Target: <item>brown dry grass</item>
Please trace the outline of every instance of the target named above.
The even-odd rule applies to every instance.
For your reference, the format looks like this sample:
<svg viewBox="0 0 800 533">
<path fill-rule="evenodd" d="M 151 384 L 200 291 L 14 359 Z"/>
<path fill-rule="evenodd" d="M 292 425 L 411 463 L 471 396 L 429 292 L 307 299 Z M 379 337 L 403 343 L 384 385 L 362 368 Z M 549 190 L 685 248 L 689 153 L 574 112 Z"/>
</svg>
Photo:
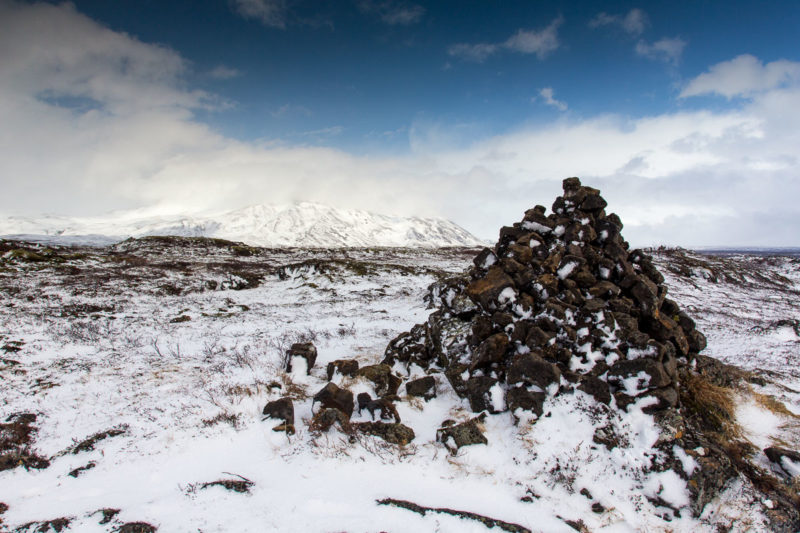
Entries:
<svg viewBox="0 0 800 533">
<path fill-rule="evenodd" d="M 780 416 L 787 417 L 793 419 L 800 419 L 800 416 L 792 412 L 779 400 L 773 396 L 759 393 L 750 389 L 749 393 L 758 405 Z"/>
<path fill-rule="evenodd" d="M 701 418 L 705 426 L 732 441 L 741 438 L 742 430 L 736 422 L 734 393 L 733 389 L 712 384 L 704 375 L 687 372 L 682 377 L 682 402 Z"/>
</svg>

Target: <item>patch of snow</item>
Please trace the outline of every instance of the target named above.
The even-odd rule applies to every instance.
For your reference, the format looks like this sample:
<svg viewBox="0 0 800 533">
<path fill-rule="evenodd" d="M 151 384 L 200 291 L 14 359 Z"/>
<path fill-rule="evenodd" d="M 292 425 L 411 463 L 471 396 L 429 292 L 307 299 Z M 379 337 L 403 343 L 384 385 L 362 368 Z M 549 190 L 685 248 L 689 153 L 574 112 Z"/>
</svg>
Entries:
<svg viewBox="0 0 800 533">
<path fill-rule="evenodd" d="M 685 481 L 678 474 L 671 470 L 667 470 L 650 476 L 643 488 L 644 493 L 652 498 L 659 498 L 676 508 L 686 507 L 690 503 L 689 494 Z"/>
<path fill-rule="evenodd" d="M 629 396 L 633 397 L 637 396 L 643 392 L 646 391 L 649 385 L 651 377 L 646 371 L 640 371 L 635 375 L 625 378 L 620 381 L 621 387 L 624 393 Z"/>
<path fill-rule="evenodd" d="M 546 226 L 536 222 L 532 221 L 524 221 L 522 224 L 522 228 L 530 231 L 534 231 L 541 234 L 551 233 L 552 229 Z"/>
<path fill-rule="evenodd" d="M 673 452 L 680 461 L 683 469 L 687 476 L 691 477 L 694 472 L 699 466 L 697 462 L 692 456 L 688 455 L 684 449 L 679 446 L 675 445 L 673 448 Z"/>
<path fill-rule="evenodd" d="M 785 456 L 781 458 L 781 465 L 786 472 L 791 476 L 795 477 L 800 475 L 800 463 L 793 461 L 789 458 Z"/>
<path fill-rule="evenodd" d="M 567 278 L 574 270 L 578 266 L 578 262 L 569 262 L 565 264 L 565 265 L 558 269 L 557 274 L 559 278 L 563 280 Z"/>
<path fill-rule="evenodd" d="M 495 411 L 500 412 L 505 411 L 506 407 L 505 398 L 505 391 L 503 387 L 498 383 L 489 389 L 490 401 L 492 407 Z"/>
<path fill-rule="evenodd" d="M 501 291 L 501 292 L 498 296 L 498 302 L 502 305 L 508 303 L 512 303 L 516 301 L 517 295 L 516 290 L 512 287 L 507 287 Z"/>
</svg>

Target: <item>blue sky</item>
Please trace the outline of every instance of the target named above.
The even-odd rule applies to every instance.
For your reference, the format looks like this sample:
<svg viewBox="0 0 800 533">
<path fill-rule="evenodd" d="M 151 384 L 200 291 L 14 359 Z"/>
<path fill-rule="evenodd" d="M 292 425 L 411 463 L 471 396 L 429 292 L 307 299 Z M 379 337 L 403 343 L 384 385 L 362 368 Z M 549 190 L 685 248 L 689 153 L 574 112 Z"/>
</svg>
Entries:
<svg viewBox="0 0 800 533">
<path fill-rule="evenodd" d="M 198 114 L 198 118 L 232 137 L 243 140 L 264 139 L 330 145 L 358 152 L 408 150 L 408 130 L 416 124 L 435 124 L 465 131 L 460 141 L 471 142 L 476 135 L 490 136 L 524 124 L 555 120 L 563 111 L 548 105 L 538 92 L 547 87 L 574 117 L 611 113 L 634 115 L 661 113 L 671 109 L 727 105 L 710 98 L 698 103 L 676 100 L 682 81 L 702 73 L 708 66 L 742 54 L 779 59 L 798 49 L 797 30 L 800 26 L 800 5 L 795 2 L 650 2 L 644 10 L 640 4 L 625 2 L 444 1 L 425 3 L 343 1 L 337 2 L 263 2 L 277 7 L 274 20 L 265 21 L 226 1 L 183 2 L 102 0 L 76 3 L 78 10 L 115 30 L 126 32 L 145 42 L 162 44 L 176 50 L 192 64 L 186 81 L 224 98 L 232 107 Z M 483 59 L 454 54 L 453 46 L 502 43 L 520 31 L 541 32 L 560 19 L 553 34 L 558 43 L 541 55 L 502 48 Z M 669 39 L 684 44 L 678 55 L 636 52 L 637 43 L 648 46 Z M 625 18 L 633 11 L 641 14 L 625 27 Z"/>
<path fill-rule="evenodd" d="M 145 0 L 79 1 L 69 4 L 0 0 L 0 120 L 8 126 L 0 136 L 0 179 L 8 193 L 0 202 L 0 214 L 30 215 L 42 212 L 91 215 L 114 209 L 146 208 L 154 212 L 226 209 L 249 204 L 306 200 L 391 213 L 445 216 L 487 239 L 535 203 L 550 204 L 562 178 L 573 174 L 602 189 L 627 224 L 628 239 L 641 244 L 726 245 L 798 245 L 800 210 L 789 199 L 800 193 L 796 119 L 800 119 L 800 2 L 568 2 L 344 0 L 335 2 L 293 0 L 165 1 Z"/>
</svg>

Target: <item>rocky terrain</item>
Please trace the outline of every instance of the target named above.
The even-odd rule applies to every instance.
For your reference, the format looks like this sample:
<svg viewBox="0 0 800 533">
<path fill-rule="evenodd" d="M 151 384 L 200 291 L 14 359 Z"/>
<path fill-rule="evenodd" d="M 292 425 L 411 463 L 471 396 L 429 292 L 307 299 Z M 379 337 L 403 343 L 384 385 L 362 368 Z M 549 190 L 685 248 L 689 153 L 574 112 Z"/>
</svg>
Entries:
<svg viewBox="0 0 800 533">
<path fill-rule="evenodd" d="M 0 390 L 0 528 L 16 531 L 298 531 L 621 531 L 798 531 L 800 372 L 795 363 L 800 345 L 800 259 L 786 256 L 712 256 L 677 249 L 629 250 L 621 222 L 597 192 L 571 177 L 550 211 L 538 205 L 501 232 L 496 246 L 484 249 L 265 249 L 217 239 L 182 237 L 131 239 L 106 248 L 61 247 L 15 241 L 0 241 Z"/>
</svg>

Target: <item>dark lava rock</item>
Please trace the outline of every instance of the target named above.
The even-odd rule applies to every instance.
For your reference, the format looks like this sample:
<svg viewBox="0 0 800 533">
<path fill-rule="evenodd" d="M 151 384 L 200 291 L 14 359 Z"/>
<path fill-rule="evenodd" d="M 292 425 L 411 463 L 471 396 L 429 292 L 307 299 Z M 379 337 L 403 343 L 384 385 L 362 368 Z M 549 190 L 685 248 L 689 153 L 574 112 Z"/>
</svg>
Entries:
<svg viewBox="0 0 800 533">
<path fill-rule="evenodd" d="M 292 359 L 295 357 L 301 357 L 306 360 L 307 366 L 307 373 L 309 374 L 316 361 L 317 355 L 317 350 L 313 343 L 294 343 L 287 352 L 287 364 L 286 368 L 287 372 L 292 372 Z"/>
<path fill-rule="evenodd" d="M 312 417 L 309 427 L 312 431 L 317 431 L 326 432 L 337 423 L 343 432 L 348 433 L 352 430 L 350 423 L 350 417 L 337 408 L 324 408 Z"/>
<path fill-rule="evenodd" d="M 641 388 L 648 389 L 665 387 L 671 383 L 669 376 L 661 363 L 645 356 L 637 359 L 618 361 L 609 369 L 608 376 L 609 381 L 616 384 L 621 385 L 623 381 L 638 377 L 639 379 L 636 387 L 629 387 L 622 390 L 631 397 L 638 394 L 630 394 Z"/>
<path fill-rule="evenodd" d="M 356 374 L 358 376 L 364 377 L 375 384 L 376 393 L 380 396 L 392 395 L 396 395 L 399 388 L 402 383 L 402 378 L 394 374 L 388 364 L 379 364 L 362 367 L 358 370 Z"/>
<path fill-rule="evenodd" d="M 282 420 L 283 424 L 275 427 L 274 430 L 279 431 L 283 430 L 292 433 L 294 432 L 294 409 L 292 400 L 286 396 L 277 400 L 267 403 L 263 410 L 262 414 L 267 417 Z"/>
<path fill-rule="evenodd" d="M 118 533 L 154 533 L 158 530 L 156 527 L 150 524 L 143 522 L 130 522 L 122 525 L 117 529 L 115 531 Z"/>
<path fill-rule="evenodd" d="M 345 360 L 336 360 L 328 363 L 327 368 L 326 368 L 328 380 L 331 381 L 335 373 L 337 372 L 342 375 L 351 377 L 355 377 L 359 369 L 359 364 L 357 360 L 351 359 Z"/>
<path fill-rule="evenodd" d="M 353 393 L 346 389 L 342 389 L 332 383 L 327 383 L 313 398 L 313 403 L 320 402 L 322 409 L 332 408 L 337 409 L 346 415 L 349 419 L 352 415 L 354 408 L 354 404 Z"/>
<path fill-rule="evenodd" d="M 509 344 L 509 340 L 505 333 L 498 333 L 489 337 L 478 346 L 476 351 L 474 360 L 471 366 L 472 369 L 481 368 L 488 366 L 494 363 L 502 362 L 507 348 Z"/>
<path fill-rule="evenodd" d="M 597 377 L 591 376 L 584 376 L 581 380 L 578 389 L 591 395 L 598 401 L 608 405 L 611 400 L 611 395 L 608 383 Z"/>
<path fill-rule="evenodd" d="M 535 391 L 530 391 L 527 387 L 521 386 L 509 388 L 506 392 L 506 404 L 509 410 L 513 413 L 518 409 L 530 412 L 540 417 L 543 412 L 543 406 L 546 396 L 545 392 Z"/>
<path fill-rule="evenodd" d="M 484 310 L 492 310 L 496 308 L 496 303 L 497 299 L 504 289 L 514 287 L 513 279 L 507 275 L 500 266 L 494 265 L 489 268 L 485 277 L 473 281 L 466 289 L 466 294 L 482 307 Z"/>
<path fill-rule="evenodd" d="M 778 447 L 771 447 L 763 450 L 768 459 L 782 468 L 784 468 L 783 461 L 784 458 L 796 463 L 799 468 L 800 466 L 800 454 L 796 451 Z"/>
<path fill-rule="evenodd" d="M 424 377 L 409 381 L 406 384 L 406 391 L 409 396 L 415 396 L 424 398 L 426 401 L 436 397 L 436 379 L 432 376 L 426 376 Z"/>
<path fill-rule="evenodd" d="M 549 363 L 540 356 L 530 353 L 515 356 L 508 369 L 507 376 L 507 380 L 509 384 L 516 384 L 520 383 L 528 385 L 535 385 L 544 390 L 551 384 L 560 382 L 561 372 L 559 368 L 553 363 Z"/>
<path fill-rule="evenodd" d="M 466 396 L 470 404 L 472 411 L 478 413 L 486 410 L 493 413 L 497 412 L 493 404 L 490 390 L 498 383 L 497 379 L 487 376 L 475 376 L 467 380 L 465 384 L 466 390 Z"/>
<path fill-rule="evenodd" d="M 400 423 L 371 422 L 353 423 L 354 428 L 359 431 L 366 434 L 377 436 L 390 443 L 404 446 L 410 442 L 415 438 L 415 434 L 412 429 Z"/>
<path fill-rule="evenodd" d="M 483 434 L 482 417 L 477 417 L 461 424 L 442 427 L 437 430 L 437 440 L 445 445 L 452 454 L 456 454 L 460 447 L 477 444 L 488 444 L 488 441 Z"/>
<path fill-rule="evenodd" d="M 398 423 L 401 421 L 400 416 L 393 403 L 386 398 L 372 399 L 368 393 L 360 393 L 357 398 L 359 409 L 359 415 L 363 410 L 367 410 L 374 421 L 376 410 L 381 420 L 388 420 L 392 419 Z"/>
</svg>

